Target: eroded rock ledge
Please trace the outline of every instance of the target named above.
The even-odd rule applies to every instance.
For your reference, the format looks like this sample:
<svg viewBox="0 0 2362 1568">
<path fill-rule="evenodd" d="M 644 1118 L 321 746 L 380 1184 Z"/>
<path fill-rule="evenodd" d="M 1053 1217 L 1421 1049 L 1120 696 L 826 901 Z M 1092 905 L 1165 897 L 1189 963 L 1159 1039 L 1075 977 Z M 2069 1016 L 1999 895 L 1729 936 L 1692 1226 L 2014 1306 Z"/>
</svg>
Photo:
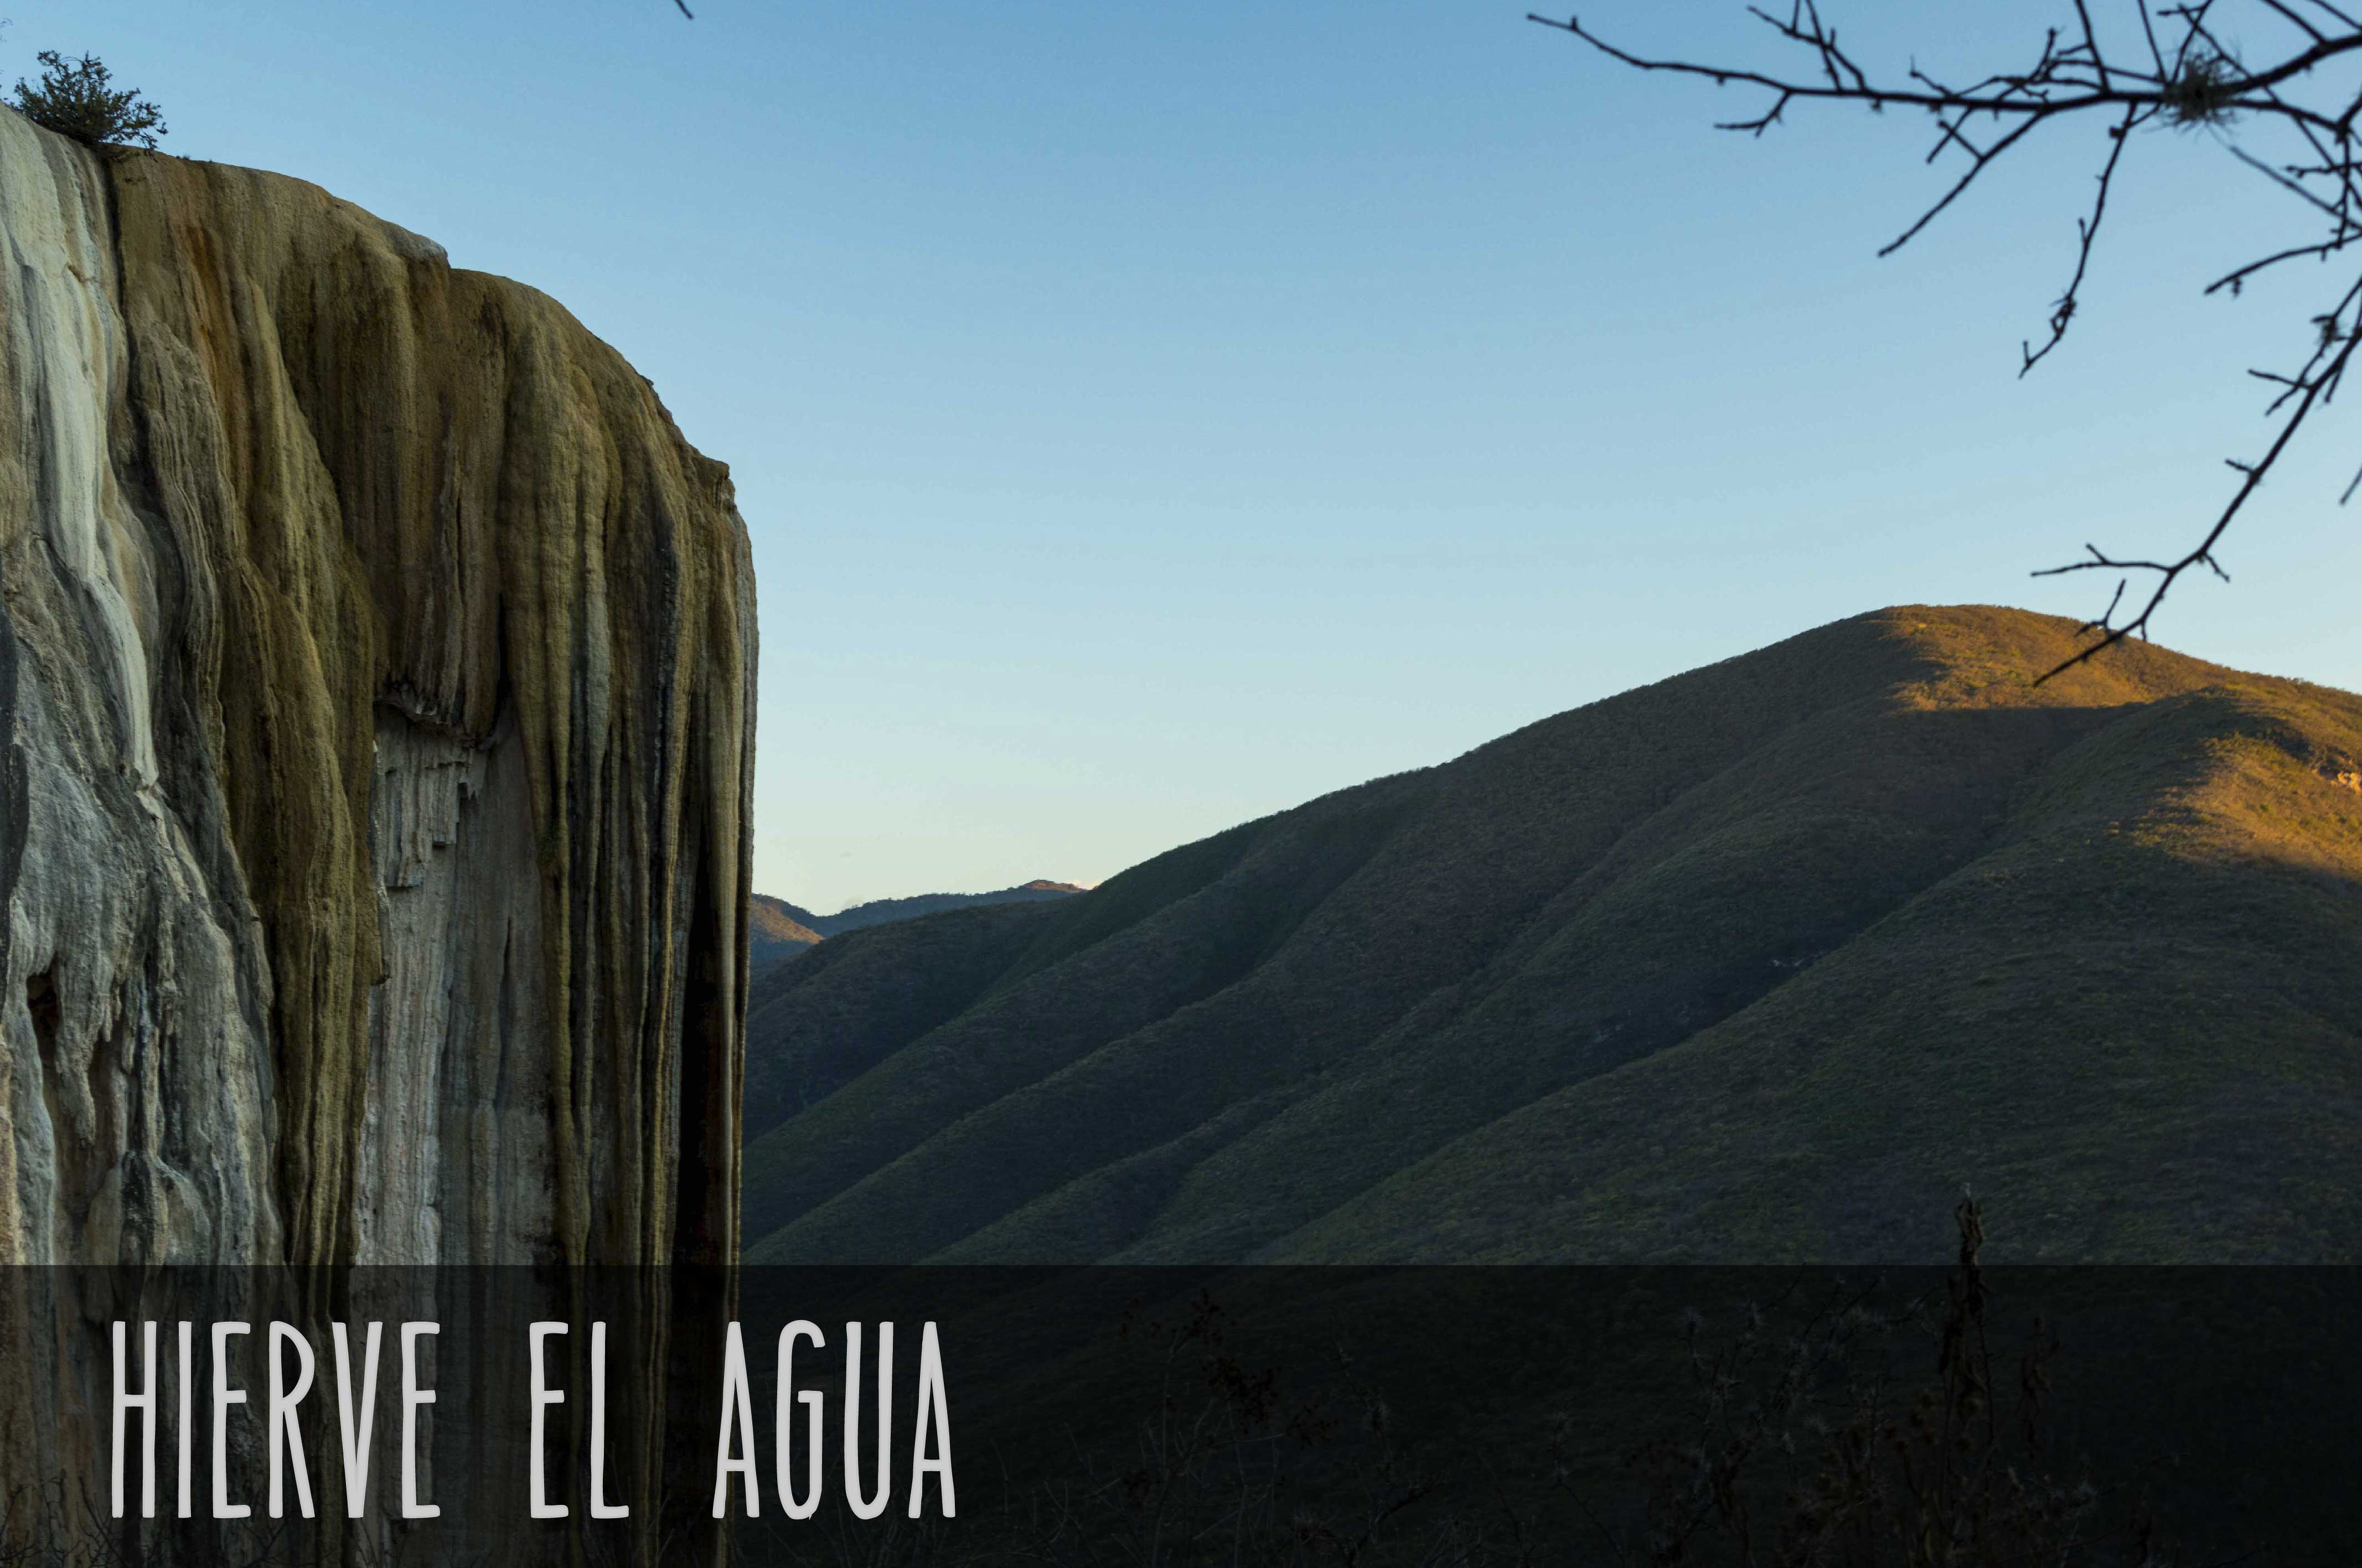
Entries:
<svg viewBox="0 0 2362 1568">
<path fill-rule="evenodd" d="M 0 1262 L 457 1263 L 719 1261 L 735 1255 L 736 1110 L 755 656 L 753 572 L 726 470 L 686 444 L 646 381 L 551 300 L 509 281 L 452 269 L 439 248 L 298 180 L 147 153 L 94 154 L 0 111 Z"/>
</svg>

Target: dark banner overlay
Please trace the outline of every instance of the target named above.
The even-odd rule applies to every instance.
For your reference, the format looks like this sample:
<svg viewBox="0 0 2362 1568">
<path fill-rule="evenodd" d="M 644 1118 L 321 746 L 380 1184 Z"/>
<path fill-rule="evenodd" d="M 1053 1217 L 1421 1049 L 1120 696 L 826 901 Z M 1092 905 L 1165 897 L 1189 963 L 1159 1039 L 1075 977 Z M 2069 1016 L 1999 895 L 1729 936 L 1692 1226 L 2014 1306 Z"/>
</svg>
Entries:
<svg viewBox="0 0 2362 1568">
<path fill-rule="evenodd" d="M 1913 1561 L 1912 1543 L 1960 1542 L 1959 1562 L 2362 1562 L 2362 1270 L 2340 1268 L 1099 1268 L 17 1270 L 0 1275 L 0 1384 L 8 1404 L 0 1561 L 294 1562 L 1682 1562 Z"/>
</svg>

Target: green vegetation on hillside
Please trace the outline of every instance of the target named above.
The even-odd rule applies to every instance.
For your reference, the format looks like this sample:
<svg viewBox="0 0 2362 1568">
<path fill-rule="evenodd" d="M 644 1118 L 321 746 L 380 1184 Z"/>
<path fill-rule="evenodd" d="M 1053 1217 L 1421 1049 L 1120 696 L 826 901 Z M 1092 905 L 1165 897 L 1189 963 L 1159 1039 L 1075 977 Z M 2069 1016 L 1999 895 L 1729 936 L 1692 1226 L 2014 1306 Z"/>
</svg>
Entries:
<svg viewBox="0 0 2362 1568">
<path fill-rule="evenodd" d="M 1159 856 L 1087 895 L 1013 911 L 963 911 L 855 933 L 767 978 L 751 1025 L 745 1220 L 753 1261 L 1926 1260 L 1924 1216 L 1968 1181 L 1992 1195 L 1990 1256 L 2008 1260 L 2342 1260 L 2362 1226 L 2362 700 L 2137 646 L 2036 688 L 2071 644 L 2072 623 L 2003 610 L 1911 608 L 1867 615 L 1531 725 L 1442 767 L 1372 782 Z"/>
</svg>

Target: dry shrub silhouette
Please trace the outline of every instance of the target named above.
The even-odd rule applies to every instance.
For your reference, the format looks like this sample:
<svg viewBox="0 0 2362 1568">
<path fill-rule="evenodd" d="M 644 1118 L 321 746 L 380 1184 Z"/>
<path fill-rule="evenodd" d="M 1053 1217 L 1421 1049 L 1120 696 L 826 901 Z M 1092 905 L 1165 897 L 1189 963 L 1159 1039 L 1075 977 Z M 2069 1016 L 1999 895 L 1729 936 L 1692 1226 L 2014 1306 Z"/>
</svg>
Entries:
<svg viewBox="0 0 2362 1568">
<path fill-rule="evenodd" d="M 1504 1561 L 1468 1554 L 1480 1544 L 1456 1518 L 1422 1525 L 1417 1516 L 1438 1479 L 1401 1439 L 1391 1408 L 1340 1345 L 1326 1396 L 1293 1393 L 1279 1368 L 1253 1364 L 1234 1347 L 1229 1312 L 1202 1291 L 1175 1321 L 1146 1316 L 1136 1303 L 1115 1331 L 1118 1338 L 1142 1346 L 1155 1371 L 1153 1397 L 1120 1447 L 1076 1451 L 1065 1476 L 1021 1489 L 986 1518 L 887 1522 L 885 1528 L 855 1526 L 837 1514 L 817 1541 L 791 1527 L 737 1537 L 745 1560 L 864 1568 L 993 1563 L 1184 1568 L 1195 1564 L 1436 1563 Z M 1330 1479 L 1316 1485 L 1305 1474 L 1316 1468 Z"/>
<path fill-rule="evenodd" d="M 1541 1465 L 1529 1474 L 1466 1474 L 1416 1441 L 1341 1347 L 1321 1397 L 1298 1395 L 1297 1378 L 1241 1355 L 1225 1309 L 1202 1293 L 1175 1323 L 1129 1319 L 1118 1332 L 1155 1357 L 1154 1396 L 1122 1448 L 1076 1452 L 1066 1479 L 1010 1489 L 997 1513 L 962 1518 L 738 1540 L 744 1559 L 866 1568 L 995 1563 L 1266 1568 L 1322 1563 L 1465 1568 L 1529 1568 L 1573 1562 L 1682 1568 L 2166 1568 L 2177 1562 L 2141 1495 L 2096 1481 L 2087 1462 L 2055 1454 L 2048 1427 L 2058 1334 L 2037 1319 L 2003 1349 L 1980 1253 L 1985 1240 L 1980 1205 L 1965 1196 L 1954 1213 L 1959 1248 L 1940 1290 L 1882 1308 L 1878 1283 L 1835 1283 L 1822 1300 L 1805 1300 L 1802 1278 L 1778 1297 L 1744 1307 L 1734 1331 L 1716 1336 L 1694 1308 L 1684 1314 L 1687 1401 L 1637 1415 L 1617 1482 L 1580 1458 L 1586 1432 L 1562 1416 Z"/>
<path fill-rule="evenodd" d="M 1995 1356 L 1981 1250 L 1985 1237 L 1979 1204 L 1965 1194 L 1955 1212 L 1959 1245 L 1940 1308 L 1924 1299 L 1884 1312 L 1870 1305 L 1874 1286 L 1833 1291 L 1796 1332 L 1776 1332 L 1765 1307 L 1749 1303 L 1735 1335 L 1710 1344 L 1694 1312 L 1688 1318 L 1689 1357 L 1697 1403 L 1686 1431 L 1639 1444 L 1627 1462 L 1645 1487 L 1644 1521 L 1637 1534 L 1619 1535 L 1584 1506 L 1616 1562 L 1636 1564 L 1841 1565 L 1845 1568 L 1995 1568 L 2022 1564 L 2119 1564 L 2167 1568 L 2170 1556 L 2144 1497 L 2112 1495 L 2094 1481 L 2087 1461 L 2057 1470 L 2046 1432 L 2054 1363 L 2062 1346 L 2053 1328 L 2036 1318 L 2011 1358 Z M 1912 1329 L 1932 1331 L 1937 1351 L 1933 1382 L 1898 1388 L 1884 1347 Z M 1573 1496 L 1570 1469 L 1562 1457 L 1557 1482 Z"/>
</svg>

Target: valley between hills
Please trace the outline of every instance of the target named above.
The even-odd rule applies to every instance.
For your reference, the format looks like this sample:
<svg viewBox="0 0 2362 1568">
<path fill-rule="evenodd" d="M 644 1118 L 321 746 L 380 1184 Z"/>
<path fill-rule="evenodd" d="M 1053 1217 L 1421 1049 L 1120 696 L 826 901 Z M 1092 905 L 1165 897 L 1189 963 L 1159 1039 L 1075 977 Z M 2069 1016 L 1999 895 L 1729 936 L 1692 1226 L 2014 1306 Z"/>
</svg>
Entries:
<svg viewBox="0 0 2362 1568">
<path fill-rule="evenodd" d="M 1970 1185 L 1986 1209 L 1989 1262 L 2322 1262 L 2351 1259 L 2362 1212 L 2362 698 L 2130 644 L 2043 685 L 2030 679 L 2075 648 L 2073 623 L 2007 609 L 1904 607 L 1864 615 L 1534 723 L 1441 766 L 1372 781 L 1156 856 L 1085 894 L 990 902 L 842 932 L 800 957 L 756 969 L 748 1011 L 743 1229 L 748 1262 L 1936 1262 L 1948 1254 L 1950 1205 Z"/>
</svg>

